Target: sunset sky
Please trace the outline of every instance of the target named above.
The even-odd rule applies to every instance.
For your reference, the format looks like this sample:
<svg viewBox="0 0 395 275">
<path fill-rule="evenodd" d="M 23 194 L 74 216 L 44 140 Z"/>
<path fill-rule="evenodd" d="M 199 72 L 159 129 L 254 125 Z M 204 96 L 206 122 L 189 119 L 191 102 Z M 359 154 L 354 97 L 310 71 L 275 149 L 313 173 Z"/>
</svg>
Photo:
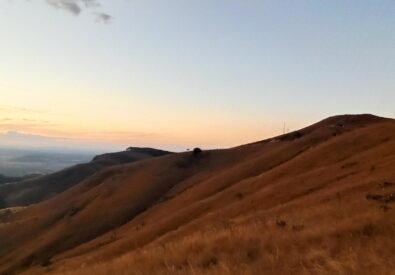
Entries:
<svg viewBox="0 0 395 275">
<path fill-rule="evenodd" d="M 228 147 L 281 134 L 284 122 L 291 131 L 331 115 L 347 113 L 370 113 L 395 118 L 395 4 L 393 0 L 367 1 L 361 0 L 339 1 L 189 0 L 116 0 L 91 1 L 73 0 L 15 0 L 0 2 L 0 133 L 15 132 L 104 144 L 122 147 L 126 145 L 151 146 L 179 150 L 199 146 L 207 148 Z"/>
</svg>

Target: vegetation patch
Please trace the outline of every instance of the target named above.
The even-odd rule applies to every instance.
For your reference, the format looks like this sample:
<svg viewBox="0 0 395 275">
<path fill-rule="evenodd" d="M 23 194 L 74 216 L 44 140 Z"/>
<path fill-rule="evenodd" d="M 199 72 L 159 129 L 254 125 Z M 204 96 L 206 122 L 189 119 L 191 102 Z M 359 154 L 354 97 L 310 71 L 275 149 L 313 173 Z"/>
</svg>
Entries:
<svg viewBox="0 0 395 275">
<path fill-rule="evenodd" d="M 378 186 L 382 189 L 384 189 L 395 186 L 395 183 L 386 181 L 387 182 L 384 182 Z"/>
<path fill-rule="evenodd" d="M 303 137 L 303 133 L 299 131 L 295 131 L 297 132 L 294 132 L 287 134 L 284 135 L 279 138 L 282 141 L 293 141 L 299 139 Z"/>
<path fill-rule="evenodd" d="M 391 193 L 383 194 L 370 194 L 366 195 L 366 197 L 368 200 L 379 201 L 377 202 L 387 203 L 391 203 L 395 202 L 395 192 L 389 192 Z"/>
<path fill-rule="evenodd" d="M 213 267 L 218 265 L 219 261 L 217 257 L 213 255 L 209 256 L 208 256 L 203 259 L 201 263 L 202 268 L 206 269 L 209 268 Z"/>
</svg>

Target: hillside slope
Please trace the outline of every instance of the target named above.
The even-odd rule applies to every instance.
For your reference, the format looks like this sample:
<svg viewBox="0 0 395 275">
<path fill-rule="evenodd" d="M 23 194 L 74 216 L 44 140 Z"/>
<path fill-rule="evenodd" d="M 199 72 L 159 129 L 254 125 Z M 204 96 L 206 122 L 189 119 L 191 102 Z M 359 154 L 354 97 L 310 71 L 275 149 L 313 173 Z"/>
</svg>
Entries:
<svg viewBox="0 0 395 275">
<path fill-rule="evenodd" d="M 395 121 L 367 115 L 333 117 L 296 132 L 275 138 L 226 150 L 206 151 L 200 154 L 187 153 L 170 155 L 106 169 L 51 200 L 30 207 L 8 216 L 0 225 L 0 274 L 13 274 L 24 272 L 28 274 L 202 274 L 370 274 L 391 274 L 395 267 L 392 258 L 395 247 L 392 203 L 395 202 Z"/>
<path fill-rule="evenodd" d="M 97 172 L 107 167 L 122 164 L 129 163 L 153 157 L 169 154 L 169 152 L 150 148 L 133 148 L 127 151 L 107 154 L 96 156 L 91 162 L 77 165 L 48 175 L 25 180 L 12 184 L 0 186 L 0 207 L 11 207 L 24 206 L 46 200 L 62 192 L 75 185 Z"/>
</svg>

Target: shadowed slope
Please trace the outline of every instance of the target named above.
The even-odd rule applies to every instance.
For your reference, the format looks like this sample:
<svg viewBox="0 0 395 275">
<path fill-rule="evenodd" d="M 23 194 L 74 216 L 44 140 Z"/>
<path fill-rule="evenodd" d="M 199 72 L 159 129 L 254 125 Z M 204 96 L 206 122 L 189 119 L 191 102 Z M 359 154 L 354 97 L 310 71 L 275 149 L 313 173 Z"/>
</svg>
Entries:
<svg viewBox="0 0 395 275">
<path fill-rule="evenodd" d="M 150 148 L 133 148 L 135 149 L 122 152 L 101 155 L 94 158 L 91 162 L 74 166 L 51 174 L 28 180 L 23 181 L 10 185 L 0 186 L 0 199 L 6 207 L 24 206 L 46 200 L 66 190 L 104 168 L 115 165 L 133 162 L 153 157 L 169 154 L 169 152 Z"/>
<path fill-rule="evenodd" d="M 138 274 L 179 274 L 207 272 L 239 274 L 248 270 L 252 273 L 271 269 L 273 274 L 289 274 L 295 261 L 306 261 L 307 266 L 312 263 L 301 256 L 287 259 L 293 253 L 304 254 L 303 242 L 310 243 L 317 249 L 322 249 L 320 242 L 329 240 L 338 243 L 339 248 L 352 244 L 356 240 L 348 238 L 350 230 L 362 230 L 367 224 L 379 221 L 384 240 L 393 230 L 385 220 L 386 212 L 379 210 L 375 204 L 366 200 L 366 193 L 374 191 L 378 184 L 395 180 L 395 175 L 391 167 L 395 166 L 395 121 L 365 115 L 333 117 L 289 135 L 226 150 L 208 151 L 196 156 L 191 153 L 176 154 L 107 169 L 89 178 L 61 195 L 12 215 L 0 227 L 0 272 L 14 273 L 24 270 L 29 274 L 41 274 L 45 271 L 58 273 L 65 269 L 77 269 L 76 274 L 127 274 L 131 267 Z M 275 250 L 273 240 L 281 249 L 291 245 L 293 250 Z M 340 200 L 345 213 L 338 213 Z M 332 258 L 344 256 L 333 252 Z M 285 257 L 279 261 L 276 254 Z M 104 261 L 106 265 L 94 266 Z M 280 270 L 280 261 L 285 266 Z M 122 258 L 115 258 L 126 253 Z"/>
</svg>

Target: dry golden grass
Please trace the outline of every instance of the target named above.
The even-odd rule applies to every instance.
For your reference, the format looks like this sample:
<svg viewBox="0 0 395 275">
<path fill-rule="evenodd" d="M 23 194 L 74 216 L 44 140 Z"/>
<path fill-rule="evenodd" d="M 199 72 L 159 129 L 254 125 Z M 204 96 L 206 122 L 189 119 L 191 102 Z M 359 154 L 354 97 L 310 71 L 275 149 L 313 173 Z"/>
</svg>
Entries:
<svg viewBox="0 0 395 275">
<path fill-rule="evenodd" d="M 343 117 L 330 119 L 291 135 L 227 150 L 204 152 L 198 157 L 187 154 L 178 154 L 109 169 L 97 174 L 60 196 L 12 215 L 8 223 L 0 227 L 0 274 L 53 274 L 76 275 L 133 274 L 394 274 L 395 266 L 392 256 L 395 252 L 394 203 L 391 195 L 395 188 L 395 121 L 379 120 L 363 116 L 357 118 Z"/>
<path fill-rule="evenodd" d="M 353 188 L 341 195 L 335 193 L 323 199 L 319 197 L 308 203 L 302 200 L 281 206 L 271 210 L 257 211 L 248 216 L 242 215 L 225 222 L 213 222 L 193 231 L 180 229 L 157 240 L 144 247 L 104 263 L 89 264 L 83 263 L 72 271 L 53 270 L 54 274 L 74 275 L 137 274 L 142 275 L 157 274 L 307 274 L 395 274 L 395 263 L 392 259 L 395 252 L 395 224 L 393 223 L 394 213 L 381 207 L 380 203 L 368 201 L 361 192 Z M 380 185 L 368 187 L 370 191 L 380 189 Z"/>
<path fill-rule="evenodd" d="M 321 217 L 320 223 L 315 226 L 298 224 L 294 225 L 288 224 L 282 227 L 275 223 L 259 221 L 244 224 L 232 225 L 226 228 L 207 228 L 176 241 L 168 242 L 159 242 L 105 263 L 78 269 L 71 272 L 55 272 L 63 275 L 148 274 L 318 274 L 394 274 L 395 263 L 392 259 L 395 248 L 395 241 L 389 242 L 395 234 L 395 225 L 387 222 L 385 215 L 376 220 L 369 220 L 371 213 L 361 216 L 359 222 L 343 220 L 336 229 L 328 226 L 333 220 Z"/>
</svg>

